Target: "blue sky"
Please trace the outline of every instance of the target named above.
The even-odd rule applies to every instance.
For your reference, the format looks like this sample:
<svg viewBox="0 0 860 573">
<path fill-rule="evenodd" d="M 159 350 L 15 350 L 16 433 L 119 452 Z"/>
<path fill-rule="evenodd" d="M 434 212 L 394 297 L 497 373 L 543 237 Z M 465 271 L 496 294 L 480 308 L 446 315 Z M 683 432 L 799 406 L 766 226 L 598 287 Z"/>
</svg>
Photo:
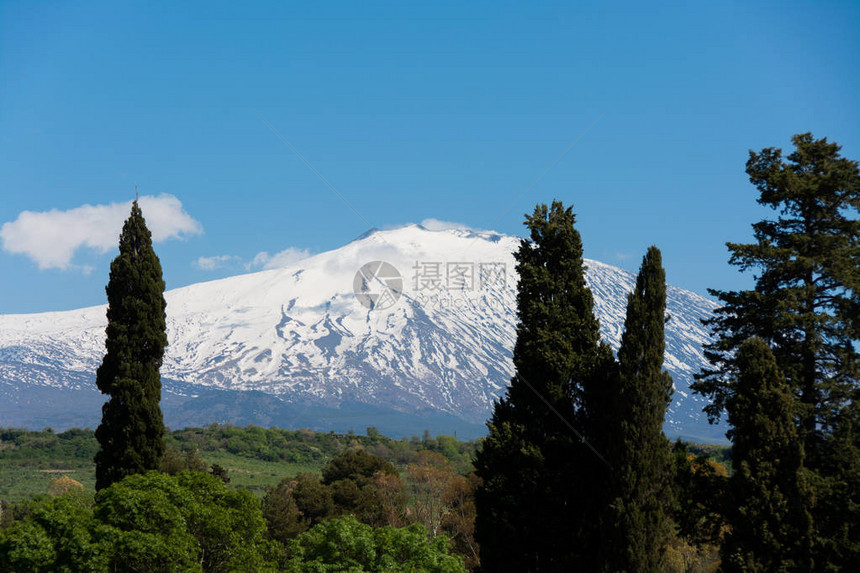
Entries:
<svg viewBox="0 0 860 573">
<path fill-rule="evenodd" d="M 0 253 L 0 314 L 60 310 L 102 303 L 112 251 L 94 229 L 101 220 L 80 207 L 116 204 L 133 198 L 135 182 L 168 218 L 158 250 L 169 288 L 261 268 L 291 257 L 339 247 L 367 230 L 431 218 L 521 235 L 523 214 L 556 197 L 574 205 L 587 256 L 634 271 L 649 244 L 662 248 L 669 282 L 702 293 L 709 287 L 741 288 L 750 282 L 727 264 L 726 241 L 749 241 L 751 223 L 765 215 L 743 170 L 749 148 L 790 147 L 790 135 L 806 131 L 842 144 L 844 156 L 860 159 L 860 5 L 856 2 L 571 3 L 443 2 L 284 3 L 22 2 L 0 0 L 0 225 L 9 224 Z M 286 138 L 359 212 L 349 209 L 266 124 Z M 23 211 L 48 215 L 27 218 Z"/>
</svg>

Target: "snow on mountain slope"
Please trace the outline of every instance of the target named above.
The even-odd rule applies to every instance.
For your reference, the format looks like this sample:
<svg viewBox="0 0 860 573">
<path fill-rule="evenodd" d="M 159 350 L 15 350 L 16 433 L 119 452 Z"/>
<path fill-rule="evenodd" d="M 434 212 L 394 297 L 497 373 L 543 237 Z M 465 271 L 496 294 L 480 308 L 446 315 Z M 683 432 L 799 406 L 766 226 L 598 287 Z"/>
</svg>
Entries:
<svg viewBox="0 0 860 573">
<path fill-rule="evenodd" d="M 461 230 L 433 231 L 412 225 L 388 231 L 373 231 L 336 250 L 313 256 L 286 268 L 242 275 L 167 291 L 169 345 L 162 370 L 163 377 L 196 387 L 265 392 L 290 403 L 335 408 L 348 404 L 362 404 L 403 413 L 434 411 L 479 424 L 487 418 L 493 399 L 499 396 L 513 373 L 511 354 L 515 337 L 516 274 L 513 256 L 520 239 L 493 233 Z M 82 389 L 89 388 L 103 353 L 105 308 L 101 306 L 65 312 L 0 316 L 0 384 Z M 700 413 L 704 402 L 687 390 L 693 374 L 703 365 L 701 346 L 709 337 L 699 321 L 715 309 L 715 302 L 687 291 L 669 286 L 666 367 L 674 377 L 676 389 L 666 430 L 673 435 L 720 437 Z M 617 349 L 622 330 L 627 296 L 636 280 L 631 273 L 594 261 L 587 261 L 589 284 L 593 291 L 604 337 Z M 392 267 L 362 266 L 374 261 L 386 261 Z M 354 287 L 367 288 L 367 294 L 356 296 Z"/>
</svg>

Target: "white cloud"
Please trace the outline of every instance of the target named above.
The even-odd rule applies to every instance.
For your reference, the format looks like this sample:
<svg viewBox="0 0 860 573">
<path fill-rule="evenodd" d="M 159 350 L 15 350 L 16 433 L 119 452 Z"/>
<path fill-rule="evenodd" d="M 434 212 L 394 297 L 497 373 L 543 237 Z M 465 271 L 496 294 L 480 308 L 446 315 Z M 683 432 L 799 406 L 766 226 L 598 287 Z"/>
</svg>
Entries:
<svg viewBox="0 0 860 573">
<path fill-rule="evenodd" d="M 273 255 L 269 255 L 269 253 L 264 251 L 257 254 L 251 262 L 246 265 L 246 269 L 259 268 L 266 270 L 286 267 L 292 264 L 309 257 L 311 254 L 309 250 L 290 247 Z"/>
<path fill-rule="evenodd" d="M 420 225 L 431 231 L 441 231 L 453 229 L 463 229 L 476 232 L 480 232 L 483 230 L 460 223 L 450 221 L 446 221 L 433 218 L 427 218 L 420 222 Z"/>
<path fill-rule="evenodd" d="M 22 211 L 15 221 L 5 223 L 0 229 L 0 238 L 4 250 L 11 253 L 26 255 L 36 262 L 40 269 L 76 269 L 86 271 L 87 268 L 71 263 L 75 253 L 82 248 L 88 248 L 103 254 L 116 247 L 122 226 L 130 211 L 131 202 L 102 205 L 85 205 L 64 211 L 56 209 L 43 212 Z M 202 225 L 185 212 L 179 199 L 171 195 L 163 194 L 159 196 L 145 196 L 140 198 L 139 203 L 155 243 L 172 239 L 202 233 Z"/>
<path fill-rule="evenodd" d="M 237 262 L 241 263 L 241 257 L 230 255 L 219 255 L 221 256 L 204 257 L 200 257 L 196 260 L 192 262 L 192 266 L 205 271 L 210 271 L 225 267 Z"/>
<path fill-rule="evenodd" d="M 191 263 L 193 267 L 205 271 L 211 271 L 226 267 L 243 268 L 247 271 L 260 270 L 268 270 L 286 267 L 311 256 L 311 252 L 305 249 L 291 247 L 272 255 L 265 251 L 258 253 L 251 261 L 245 262 L 241 257 L 234 255 L 220 255 L 208 257 L 200 257 Z"/>
</svg>

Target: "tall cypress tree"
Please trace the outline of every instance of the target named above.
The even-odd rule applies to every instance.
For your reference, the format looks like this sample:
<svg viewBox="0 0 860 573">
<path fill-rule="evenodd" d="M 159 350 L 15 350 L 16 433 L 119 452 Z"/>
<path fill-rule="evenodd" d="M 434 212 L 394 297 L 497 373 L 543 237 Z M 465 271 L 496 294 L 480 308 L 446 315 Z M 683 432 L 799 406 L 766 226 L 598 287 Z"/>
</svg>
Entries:
<svg viewBox="0 0 860 573">
<path fill-rule="evenodd" d="M 106 339 L 106 352 L 96 378 L 98 388 L 110 397 L 103 407 L 102 421 L 95 433 L 101 448 L 96 455 L 96 488 L 101 489 L 129 475 L 157 468 L 164 452 L 164 426 L 160 406 L 161 384 L 159 371 L 167 342 L 164 291 L 165 285 L 159 260 L 153 250 L 151 236 L 137 202 L 133 202 L 130 215 L 123 227 L 119 242 L 119 255 L 111 262 L 109 283 L 106 288 L 108 300 Z"/>
<path fill-rule="evenodd" d="M 737 377 L 732 381 L 726 407 L 731 428 L 728 434 L 733 443 L 732 454 L 735 473 L 730 479 L 730 497 L 726 513 L 730 528 L 723 543 L 721 570 L 726 572 L 773 571 L 812 571 L 811 553 L 812 533 L 811 517 L 803 500 L 808 495 L 803 476 L 803 449 L 795 425 L 795 406 L 791 388 L 783 376 L 769 347 L 762 339 L 754 337 L 745 342 L 737 352 Z"/>
<path fill-rule="evenodd" d="M 484 571 L 516 573 L 589 569 L 584 560 L 593 552 L 597 519 L 591 483 L 605 480 L 606 467 L 578 436 L 588 437 L 586 427 L 595 397 L 594 387 L 597 372 L 613 359 L 610 348 L 600 341 L 599 324 L 593 312 L 593 297 L 585 282 L 581 239 L 574 227 L 575 215 L 556 200 L 550 208 L 540 204 L 526 220 L 531 240 L 523 240 L 516 255 L 519 280 L 517 300 L 519 321 L 513 359 L 516 372 L 506 393 L 495 406 L 489 426 L 489 434 L 474 462 L 483 483 L 476 493 L 476 537 L 480 545 L 481 566 Z"/>
<path fill-rule="evenodd" d="M 753 224 L 756 242 L 749 244 L 728 243 L 731 264 L 757 271 L 754 291 L 709 291 L 724 303 L 709 323 L 717 339 L 704 352 L 713 366 L 699 374 L 693 389 L 713 399 L 707 413 L 714 419 L 724 410 L 737 369 L 737 350 L 749 337 L 758 336 L 768 344 L 796 399 L 797 430 L 804 447 L 806 464 L 814 473 L 816 503 L 812 509 L 820 554 L 815 558 L 817 568 L 860 567 L 860 512 L 860 478 L 856 477 L 860 452 L 860 419 L 857 405 L 860 400 L 860 345 L 860 176 L 857 162 L 840 156 L 840 146 L 806 133 L 792 137 L 796 151 L 783 158 L 781 149 L 767 148 L 758 153 L 751 152 L 745 169 L 759 192 L 759 203 L 778 211 L 780 216 Z"/>
<path fill-rule="evenodd" d="M 651 246 L 643 259 L 634 291 L 628 297 L 626 320 L 618 355 L 618 369 L 609 406 L 613 415 L 607 431 L 612 439 L 607 449 L 611 466 L 609 500 L 604 519 L 606 552 L 604 570 L 612 572 L 661 573 L 665 570 L 665 555 L 670 528 L 665 511 L 669 502 L 667 496 L 670 489 L 670 447 L 662 427 L 672 391 L 672 378 L 663 369 L 666 296 L 665 274 L 659 249 Z"/>
</svg>

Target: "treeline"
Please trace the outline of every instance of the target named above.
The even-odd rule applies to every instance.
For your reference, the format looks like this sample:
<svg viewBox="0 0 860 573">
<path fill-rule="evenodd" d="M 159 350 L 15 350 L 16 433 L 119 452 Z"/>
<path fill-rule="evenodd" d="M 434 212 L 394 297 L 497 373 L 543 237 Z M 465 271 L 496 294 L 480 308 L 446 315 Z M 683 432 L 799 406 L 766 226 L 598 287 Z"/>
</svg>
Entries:
<svg viewBox="0 0 860 573">
<path fill-rule="evenodd" d="M 93 494 L 71 484 L 54 496 L 35 499 L 23 508 L 23 514 L 0 532 L 0 566 L 4 572 L 78 571 L 83 572 L 134 571 L 171 572 L 255 572 L 380 571 L 405 570 L 438 573 L 460 573 L 464 571 L 463 559 L 450 553 L 446 537 L 430 538 L 420 523 L 401 528 L 365 525 L 333 503 L 329 517 L 289 536 L 278 535 L 277 522 L 286 513 L 275 509 L 274 493 L 267 497 L 267 523 L 259 500 L 246 490 L 228 488 L 224 479 L 206 473 L 185 471 L 174 476 L 157 472 L 131 475 Z M 361 499 L 343 494 L 350 477 L 340 479 L 338 503 L 350 501 L 362 507 Z"/>
<path fill-rule="evenodd" d="M 165 432 L 165 456 L 171 458 L 177 454 L 182 458 L 193 452 L 227 452 L 254 460 L 300 463 L 321 467 L 334 457 L 350 449 L 363 449 L 399 466 L 405 466 L 416 461 L 419 452 L 428 451 L 441 455 L 460 474 L 468 474 L 472 468 L 472 461 L 479 444 L 476 440 L 461 441 L 452 436 L 424 434 L 398 440 L 382 435 L 373 427 L 368 427 L 365 435 L 315 432 L 309 429 L 289 430 L 277 428 L 263 428 L 251 425 L 243 427 L 215 423 L 201 428 L 187 428 Z M 92 461 L 99 446 L 92 430 L 74 428 L 59 433 L 47 428 L 41 431 L 0 427 L 0 460 L 22 465 L 61 466 L 71 460 Z"/>
<path fill-rule="evenodd" d="M 33 431 L 17 428 L 0 428 L 0 460 L 9 461 L 22 465 L 39 465 L 55 463 L 61 465 L 70 460 L 83 460 L 91 462 L 99 449 L 92 430 L 74 428 L 57 434 L 49 428 L 42 431 Z"/>
<path fill-rule="evenodd" d="M 20 505 L 0 504 L 0 565 L 4 571 L 92 571 L 123 570 L 179 571 L 317 571 L 321 567 L 352 567 L 357 571 L 384 571 L 393 568 L 420 571 L 476 571 L 480 552 L 475 537 L 475 491 L 481 482 L 472 470 L 462 473 L 456 465 L 476 444 L 443 437 L 395 441 L 370 430 L 367 436 L 212 425 L 169 432 L 160 472 L 130 476 L 94 494 L 66 476 L 53 479 L 46 493 Z M 681 530 L 698 544 L 675 544 L 670 572 L 686 571 L 680 563 L 706 563 L 714 559 L 717 539 L 724 525 L 713 492 L 722 490 L 727 474 L 725 467 L 679 442 L 674 447 L 672 484 L 679 503 L 672 509 Z M 207 466 L 197 454 L 222 448 L 231 439 L 236 453 L 255 458 L 263 444 L 289 458 L 291 450 L 304 455 L 310 445 L 316 459 L 327 459 L 318 472 L 285 478 L 259 498 L 247 490 L 230 486 L 230 473 L 216 464 Z M 60 462 L 92 451 L 94 438 L 90 430 L 72 430 L 60 433 L 2 429 L 0 455 L 10 461 L 42 459 Z"/>
<path fill-rule="evenodd" d="M 442 435 L 433 437 L 427 430 L 422 435 L 397 440 L 381 435 L 375 427 L 367 427 L 365 436 L 353 433 L 339 434 L 334 432 L 322 433 L 306 429 L 292 431 L 278 428 L 266 429 L 254 426 L 240 427 L 213 424 L 204 428 L 190 428 L 169 432 L 165 437 L 167 447 L 185 451 L 197 447 L 201 452 L 212 451 L 224 451 L 254 459 L 300 463 L 322 464 L 348 449 L 363 448 L 395 464 L 404 465 L 412 463 L 420 451 L 430 451 L 441 455 L 461 473 L 466 474 L 471 468 L 471 463 L 478 446 L 476 441 L 459 441 L 455 437 Z"/>
</svg>

